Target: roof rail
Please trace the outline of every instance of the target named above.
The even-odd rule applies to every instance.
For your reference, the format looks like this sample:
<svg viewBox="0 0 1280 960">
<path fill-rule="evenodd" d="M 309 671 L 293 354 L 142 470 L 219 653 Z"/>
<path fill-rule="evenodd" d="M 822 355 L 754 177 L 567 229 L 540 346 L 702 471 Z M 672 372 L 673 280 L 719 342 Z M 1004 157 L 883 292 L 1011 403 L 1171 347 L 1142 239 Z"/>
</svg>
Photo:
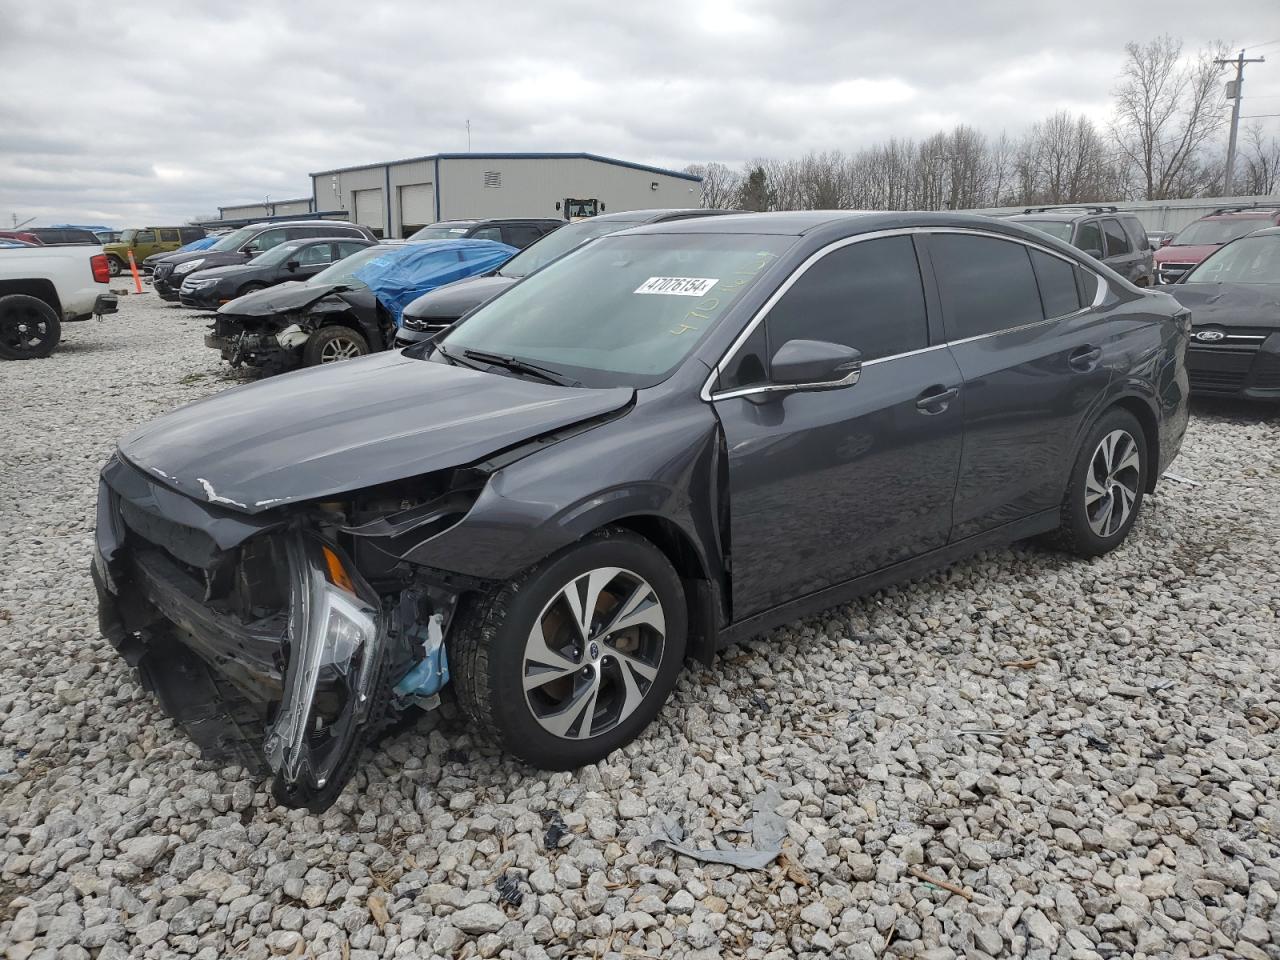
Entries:
<svg viewBox="0 0 1280 960">
<path fill-rule="evenodd" d="M 1024 210 L 1024 214 L 1048 212 L 1058 210 L 1084 210 L 1090 213 L 1113 213 L 1118 212 L 1118 207 L 1114 205 L 1103 205 L 1083 203 L 1073 203 L 1069 204 L 1048 205 L 1035 207 L 1029 207 Z"/>
<path fill-rule="evenodd" d="M 1228 206 L 1215 209 L 1208 216 L 1216 216 L 1224 214 L 1247 211 L 1270 211 L 1280 209 L 1274 204 L 1270 204 L 1262 206 L 1255 202 L 1255 203 Z"/>
</svg>

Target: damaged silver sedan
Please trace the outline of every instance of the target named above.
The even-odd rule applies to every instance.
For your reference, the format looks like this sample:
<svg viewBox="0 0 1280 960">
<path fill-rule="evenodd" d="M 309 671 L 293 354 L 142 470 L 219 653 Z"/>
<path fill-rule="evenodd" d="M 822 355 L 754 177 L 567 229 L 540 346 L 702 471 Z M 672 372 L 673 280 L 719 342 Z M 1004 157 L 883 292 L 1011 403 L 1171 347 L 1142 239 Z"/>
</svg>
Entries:
<svg viewBox="0 0 1280 960">
<path fill-rule="evenodd" d="M 660 224 L 602 238 L 531 274 L 430 342 L 230 390 L 167 415 L 127 437 L 101 473 L 94 566 L 102 631 L 205 754 L 270 772 L 282 803 L 324 810 L 350 779 L 365 745 L 401 713 L 435 706 L 448 685 L 477 729 L 532 765 L 562 770 L 597 761 L 636 737 L 661 709 L 687 656 L 709 661 L 727 643 L 985 548 L 1043 533 L 1085 556 L 1118 547 L 1180 443 L 1186 422 L 1186 314 L 1169 297 L 1142 291 L 1067 245 L 1011 224 L 958 215 L 809 213 L 722 217 Z"/>
</svg>

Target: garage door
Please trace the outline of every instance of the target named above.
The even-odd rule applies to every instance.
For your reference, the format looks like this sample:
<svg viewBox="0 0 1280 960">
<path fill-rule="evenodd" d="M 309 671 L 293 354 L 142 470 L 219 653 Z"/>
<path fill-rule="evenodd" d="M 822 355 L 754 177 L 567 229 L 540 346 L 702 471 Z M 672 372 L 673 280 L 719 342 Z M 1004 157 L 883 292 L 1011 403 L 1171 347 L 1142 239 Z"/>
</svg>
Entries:
<svg viewBox="0 0 1280 960">
<path fill-rule="evenodd" d="M 370 189 L 354 191 L 355 222 L 369 228 L 380 237 L 385 236 L 385 209 L 383 201 L 383 192 L 379 189 Z"/>
<path fill-rule="evenodd" d="M 404 185 L 399 187 L 399 203 L 401 228 L 400 237 L 407 237 L 420 228 L 435 221 L 433 183 Z"/>
</svg>

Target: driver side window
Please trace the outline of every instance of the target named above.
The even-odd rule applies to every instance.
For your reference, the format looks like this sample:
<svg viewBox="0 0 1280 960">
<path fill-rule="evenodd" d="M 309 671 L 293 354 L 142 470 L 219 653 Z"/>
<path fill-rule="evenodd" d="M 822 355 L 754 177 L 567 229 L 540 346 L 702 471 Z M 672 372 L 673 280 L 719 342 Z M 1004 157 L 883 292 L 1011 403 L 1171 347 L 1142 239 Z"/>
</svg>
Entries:
<svg viewBox="0 0 1280 960">
<path fill-rule="evenodd" d="M 255 249 L 260 253 L 269 250 L 283 242 L 287 239 L 287 230 L 283 228 L 266 231 L 251 240 L 249 246 Z"/>
<path fill-rule="evenodd" d="M 720 389 L 735 389 L 767 382 L 769 359 L 786 341 L 797 339 L 828 341 L 857 349 L 865 362 L 928 347 L 927 315 L 920 270 L 911 236 L 897 236 L 853 243 L 827 254 L 803 273 L 770 310 L 766 318 L 732 357 L 721 380 Z"/>
</svg>

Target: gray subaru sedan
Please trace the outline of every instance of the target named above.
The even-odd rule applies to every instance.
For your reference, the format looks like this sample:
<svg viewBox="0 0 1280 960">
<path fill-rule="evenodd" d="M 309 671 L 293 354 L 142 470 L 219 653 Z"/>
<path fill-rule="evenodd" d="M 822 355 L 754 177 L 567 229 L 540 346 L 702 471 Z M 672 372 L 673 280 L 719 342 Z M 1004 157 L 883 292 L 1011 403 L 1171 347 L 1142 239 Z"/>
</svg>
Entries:
<svg viewBox="0 0 1280 960">
<path fill-rule="evenodd" d="M 687 657 L 708 661 L 728 643 L 995 545 L 1040 535 L 1084 557 L 1119 547 L 1181 443 L 1187 420 L 1189 312 L 1165 294 L 1141 290 L 1064 242 L 1010 222 L 957 214 L 808 212 L 719 217 L 657 224 L 601 238 L 521 280 L 431 342 L 237 388 L 162 416 L 124 439 L 101 473 L 95 563 L 102 631 L 204 752 L 270 771 L 279 800 L 319 811 L 335 801 L 370 738 L 410 708 L 433 708 L 447 684 L 479 730 L 534 766 L 564 770 L 597 761 L 639 735 L 661 709 Z"/>
</svg>

